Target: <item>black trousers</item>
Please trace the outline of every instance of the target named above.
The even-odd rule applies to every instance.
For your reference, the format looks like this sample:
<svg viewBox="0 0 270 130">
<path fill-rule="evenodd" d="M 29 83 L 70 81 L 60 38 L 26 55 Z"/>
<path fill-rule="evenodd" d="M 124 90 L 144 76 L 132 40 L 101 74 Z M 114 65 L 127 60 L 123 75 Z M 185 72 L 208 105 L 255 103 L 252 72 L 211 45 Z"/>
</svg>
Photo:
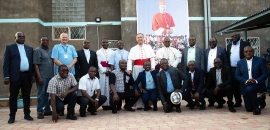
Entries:
<svg viewBox="0 0 270 130">
<path fill-rule="evenodd" d="M 240 95 L 239 87 L 240 85 L 239 80 L 238 82 L 235 78 L 235 73 L 236 67 L 231 67 L 233 80 L 232 85 L 233 89 L 233 93 L 235 100 L 236 104 L 241 104 L 242 102 L 241 93 Z"/>
<path fill-rule="evenodd" d="M 95 112 L 96 109 L 94 104 L 91 102 L 90 101 L 90 100 L 83 96 L 78 96 L 77 98 L 77 102 L 80 106 L 80 110 L 79 108 L 80 114 L 85 114 L 86 112 L 87 104 L 89 108 L 88 108 L 90 112 Z M 101 95 L 100 94 L 99 101 L 98 105 L 100 106 L 105 102 L 106 102 L 107 99 L 106 96 Z M 91 98 L 95 100 L 96 96 L 97 95 L 93 95 Z"/>
<path fill-rule="evenodd" d="M 67 115 L 74 115 L 74 109 L 76 104 L 77 98 L 77 94 L 74 92 L 70 93 L 63 99 L 65 100 L 61 100 L 57 95 L 55 98 L 56 102 L 55 100 L 56 104 L 56 109 L 57 113 L 65 111 L 64 110 L 64 105 L 68 104 L 67 109 Z M 51 104 L 51 100 L 50 98 L 50 102 Z"/>
<path fill-rule="evenodd" d="M 168 106 L 168 111 L 172 111 L 173 107 L 178 108 L 180 108 L 180 104 L 178 104 L 176 105 L 171 102 L 170 97 L 171 93 L 167 93 L 165 96 L 165 101 L 167 102 Z"/>
<path fill-rule="evenodd" d="M 118 103 L 122 101 L 122 99 L 128 99 L 126 100 L 127 102 L 126 101 L 125 106 L 130 107 L 132 107 L 137 101 L 140 97 L 136 97 L 135 94 L 134 90 L 132 89 L 130 89 L 123 93 L 117 93 L 117 94 L 119 98 L 119 100 L 117 101 L 113 101 L 113 93 L 110 93 L 110 105 L 112 109 L 112 110 L 116 110 Z"/>
<path fill-rule="evenodd" d="M 10 89 L 9 87 L 10 95 L 9 100 L 10 116 L 15 116 L 17 111 L 17 98 L 20 90 L 21 90 L 22 98 L 23 98 L 24 108 L 23 110 L 25 115 L 31 114 L 30 113 L 30 96 L 32 85 L 30 77 L 28 70 L 27 72 L 22 72 L 20 73 L 18 81 L 10 81 Z"/>
<path fill-rule="evenodd" d="M 209 89 L 207 92 L 207 96 L 209 99 L 210 100 L 214 102 L 217 102 L 219 104 L 223 104 L 223 96 L 227 96 L 228 100 L 227 102 L 228 106 L 233 106 L 233 101 L 232 103 L 233 97 L 233 89 L 231 85 L 228 85 L 223 88 L 218 90 L 217 94 L 215 96 L 213 93 L 213 89 Z"/>
</svg>

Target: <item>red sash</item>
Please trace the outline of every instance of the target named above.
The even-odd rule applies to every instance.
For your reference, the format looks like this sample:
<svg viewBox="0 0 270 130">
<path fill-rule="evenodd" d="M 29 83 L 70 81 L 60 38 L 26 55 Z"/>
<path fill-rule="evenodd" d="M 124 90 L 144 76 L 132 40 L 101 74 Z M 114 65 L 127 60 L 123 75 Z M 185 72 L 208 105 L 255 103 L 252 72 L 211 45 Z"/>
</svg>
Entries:
<svg viewBox="0 0 270 130">
<path fill-rule="evenodd" d="M 110 65 L 106 62 L 108 61 L 101 61 L 101 65 L 104 67 L 110 67 Z"/>
<path fill-rule="evenodd" d="M 145 63 L 143 62 L 149 61 L 150 63 L 150 58 L 146 58 L 148 59 L 142 59 L 136 60 L 134 61 L 134 65 L 139 65 L 141 66 Z"/>
</svg>

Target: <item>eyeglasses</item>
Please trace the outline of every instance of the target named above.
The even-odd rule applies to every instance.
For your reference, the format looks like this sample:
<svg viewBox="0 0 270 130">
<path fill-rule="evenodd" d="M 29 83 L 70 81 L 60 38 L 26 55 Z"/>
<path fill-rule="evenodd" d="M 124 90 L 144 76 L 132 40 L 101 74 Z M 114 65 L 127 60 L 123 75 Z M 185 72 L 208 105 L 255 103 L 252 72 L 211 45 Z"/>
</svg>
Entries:
<svg viewBox="0 0 270 130">
<path fill-rule="evenodd" d="M 20 38 L 25 38 L 25 36 L 17 36 Z"/>
</svg>

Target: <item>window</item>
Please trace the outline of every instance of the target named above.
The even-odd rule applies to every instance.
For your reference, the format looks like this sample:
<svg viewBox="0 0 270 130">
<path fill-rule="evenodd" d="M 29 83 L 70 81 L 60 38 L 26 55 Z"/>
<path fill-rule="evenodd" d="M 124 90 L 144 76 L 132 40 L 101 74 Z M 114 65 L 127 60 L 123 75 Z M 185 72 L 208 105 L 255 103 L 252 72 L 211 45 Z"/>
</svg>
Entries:
<svg viewBox="0 0 270 130">
<path fill-rule="evenodd" d="M 85 0 L 52 0 L 52 21 L 55 22 L 85 22 Z"/>
<path fill-rule="evenodd" d="M 72 40 L 81 40 L 86 39 L 86 27 L 84 26 L 64 26 L 56 27 L 58 26 L 53 26 L 52 29 L 52 39 L 55 40 L 59 40 L 61 32 L 62 33 L 67 33 L 69 35 L 69 39 Z"/>
<path fill-rule="evenodd" d="M 116 50 L 118 48 L 117 45 L 117 41 L 119 40 L 108 40 L 108 48 L 113 49 L 111 50 Z"/>
</svg>

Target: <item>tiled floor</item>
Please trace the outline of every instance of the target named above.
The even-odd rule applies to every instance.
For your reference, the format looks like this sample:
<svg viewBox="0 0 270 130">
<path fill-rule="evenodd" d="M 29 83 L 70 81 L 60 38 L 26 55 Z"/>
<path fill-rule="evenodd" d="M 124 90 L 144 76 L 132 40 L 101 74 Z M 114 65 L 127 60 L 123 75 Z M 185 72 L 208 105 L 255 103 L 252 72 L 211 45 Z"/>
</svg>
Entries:
<svg viewBox="0 0 270 130">
<path fill-rule="evenodd" d="M 168 130 L 172 129 L 177 130 L 190 130 L 194 129 L 207 130 L 225 130 L 229 129 L 240 130 L 248 130 L 252 129 L 261 130 L 270 130 L 270 97 L 267 95 L 267 106 L 262 110 L 262 114 L 256 116 L 251 113 L 253 112 L 246 112 L 243 106 L 235 109 L 238 111 L 235 113 L 230 113 L 226 104 L 223 109 L 217 109 L 213 107 L 209 108 L 207 106 L 206 110 L 202 111 L 197 108 L 190 110 L 184 106 L 187 104 L 184 100 L 181 107 L 183 113 L 178 113 L 174 112 L 170 113 L 163 113 L 161 105 L 159 101 L 159 109 L 157 112 L 151 111 L 136 110 L 136 112 L 130 112 L 123 110 L 119 111 L 118 114 L 112 114 L 111 111 L 104 111 L 101 109 L 99 109 L 96 116 L 93 116 L 89 114 L 85 118 L 80 117 L 78 112 L 79 106 L 76 106 L 76 116 L 78 116 L 78 120 L 74 121 L 65 119 L 65 116 L 60 118 L 57 123 L 53 123 L 50 116 L 43 119 L 36 119 L 36 111 L 35 107 L 31 107 L 31 116 L 34 117 L 34 121 L 27 121 L 23 119 L 23 109 L 18 109 L 16 118 L 15 123 L 11 124 L 7 123 L 9 111 L 8 107 L 0 107 L 0 130 L 39 130 L 85 130 L 87 129 L 92 130 L 151 130 Z"/>
</svg>

